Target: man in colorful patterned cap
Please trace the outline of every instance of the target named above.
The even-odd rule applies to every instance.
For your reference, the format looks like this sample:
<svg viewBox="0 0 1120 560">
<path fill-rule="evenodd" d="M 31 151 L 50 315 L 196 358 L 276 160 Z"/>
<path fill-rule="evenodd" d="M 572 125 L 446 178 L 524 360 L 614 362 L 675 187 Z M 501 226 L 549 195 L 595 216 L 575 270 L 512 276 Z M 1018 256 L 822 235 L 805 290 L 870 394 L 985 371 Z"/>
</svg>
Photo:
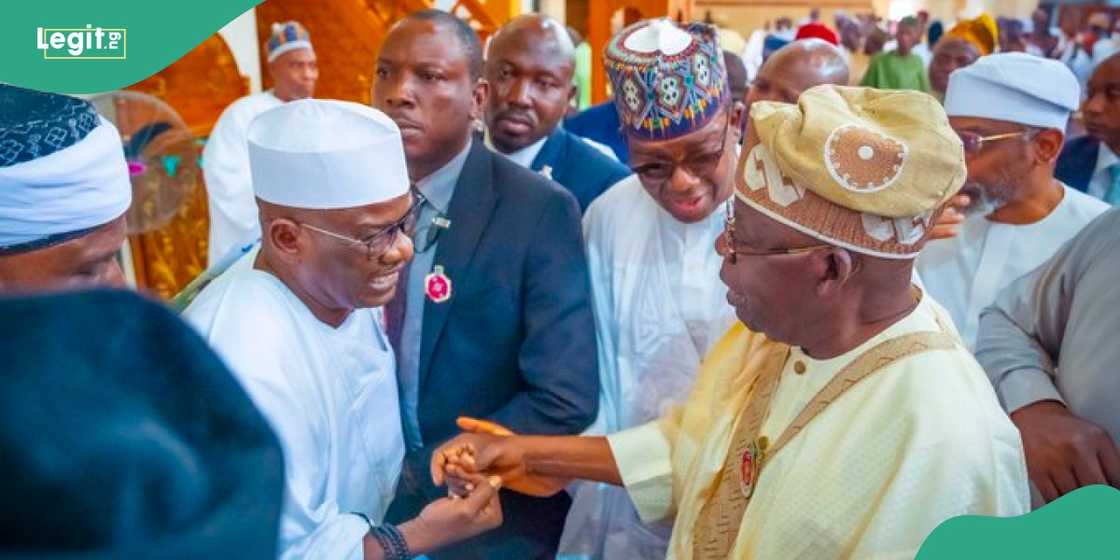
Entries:
<svg viewBox="0 0 1120 560">
<path fill-rule="evenodd" d="M 125 277 L 116 258 L 126 237 L 125 214 L 130 205 L 132 192 L 119 133 L 113 125 L 98 115 L 91 104 L 81 99 L 0 84 L 0 293 L 77 289 L 98 286 L 125 286 Z"/>
<path fill-rule="evenodd" d="M 980 314 L 1009 283 L 1038 266 L 1093 219 L 1108 209 L 1108 204 L 1063 184 L 1054 175 L 1070 113 L 1078 107 L 1081 92 L 1075 76 L 1060 62 L 1022 53 L 997 53 L 952 74 L 944 106 L 952 125 L 964 142 L 969 176 L 962 193 L 969 195 L 973 204 L 965 210 L 967 217 L 955 238 L 931 243 L 917 260 L 917 268 L 930 293 L 947 308 L 969 349 L 974 346 Z"/>
<path fill-rule="evenodd" d="M 210 267 L 225 267 L 242 252 L 236 250 L 255 242 L 261 236 L 250 173 L 247 137 L 250 122 L 261 113 L 289 101 L 312 97 L 318 76 L 317 59 L 307 31 L 298 21 L 273 24 L 271 37 L 266 44 L 268 71 L 273 80 L 272 89 L 247 96 L 231 104 L 222 114 L 211 133 L 204 148 L 202 163 L 207 192 L 210 223 L 208 254 Z"/>
<path fill-rule="evenodd" d="M 1002 410 L 982 370 L 962 344 L 944 310 L 910 283 L 913 259 L 922 248 L 935 216 L 963 183 L 966 174 L 962 146 L 936 101 L 924 94 L 821 86 L 805 91 L 797 105 L 764 102 L 753 105 L 731 219 L 716 248 L 724 258 L 721 275 L 739 320 L 706 358 L 689 401 L 650 423 L 607 437 L 534 438 L 464 434 L 434 457 L 433 474 L 457 484 L 457 476 L 472 471 L 507 474 L 507 486 L 538 492 L 559 488 L 565 478 L 583 478 L 624 485 L 644 520 L 675 519 L 669 557 L 681 559 L 770 558 L 913 557 L 928 534 L 944 520 L 961 514 L 1018 515 L 1029 509 L 1026 473 L 1020 437 Z"/>
<path fill-rule="evenodd" d="M 624 29 L 608 44 L 605 61 L 635 174 L 612 187 L 591 205 L 583 220 L 599 347 L 598 363 L 602 389 L 598 420 L 589 433 L 606 435 L 653 420 L 670 407 L 682 403 L 694 381 L 700 361 L 733 320 L 733 310 L 726 302 L 723 288 L 715 280 L 721 260 L 712 249 L 725 220 L 724 204 L 734 190 L 734 170 L 741 135 L 742 99 L 732 99 L 725 63 L 713 27 L 703 24 L 678 25 L 666 20 L 647 20 Z M 560 546 L 560 558 L 664 559 L 671 526 L 643 525 L 622 488 L 588 482 L 577 487 Z"/>
</svg>

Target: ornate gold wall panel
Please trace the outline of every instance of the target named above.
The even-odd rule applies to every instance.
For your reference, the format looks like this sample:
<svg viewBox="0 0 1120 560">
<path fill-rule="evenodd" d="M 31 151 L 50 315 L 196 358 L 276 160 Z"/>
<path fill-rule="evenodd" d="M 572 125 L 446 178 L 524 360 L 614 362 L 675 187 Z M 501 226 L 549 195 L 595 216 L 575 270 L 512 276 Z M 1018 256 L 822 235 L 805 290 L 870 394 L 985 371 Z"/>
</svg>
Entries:
<svg viewBox="0 0 1120 560">
<path fill-rule="evenodd" d="M 175 109 L 195 136 L 201 138 L 208 134 L 226 106 L 248 93 L 248 81 L 239 72 L 231 51 L 219 34 L 214 34 L 188 54 L 157 74 L 128 88 L 156 96 Z M 171 222 L 157 231 L 130 236 L 129 241 L 139 288 L 169 299 L 205 268 L 209 225 L 204 182 L 199 173 L 196 186 Z M 202 149 L 196 146 L 196 154 L 200 155 Z"/>
</svg>

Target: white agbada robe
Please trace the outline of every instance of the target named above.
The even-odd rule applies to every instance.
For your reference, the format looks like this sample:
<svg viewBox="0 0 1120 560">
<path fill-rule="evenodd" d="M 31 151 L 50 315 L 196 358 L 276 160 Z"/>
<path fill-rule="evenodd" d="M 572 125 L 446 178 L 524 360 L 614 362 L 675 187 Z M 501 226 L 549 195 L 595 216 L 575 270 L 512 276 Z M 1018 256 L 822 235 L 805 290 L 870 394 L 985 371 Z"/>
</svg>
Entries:
<svg viewBox="0 0 1120 560">
<path fill-rule="evenodd" d="M 284 451 L 286 484 L 278 547 L 282 558 L 362 559 L 362 539 L 370 529 L 365 520 L 350 512 L 361 512 L 379 524 L 395 492 L 405 448 L 400 421 L 394 354 L 380 326 L 380 310 L 356 310 L 336 329 L 316 319 L 309 310 L 275 275 L 254 269 L 255 249 L 204 289 L 184 314 L 224 359 L 278 435 Z"/>
<path fill-rule="evenodd" d="M 975 348 L 980 312 L 994 302 L 1000 291 L 1018 278 L 1045 262 L 1057 249 L 1097 216 L 1110 208 L 1106 203 L 1066 186 L 1063 199 L 1048 216 L 1033 224 L 1017 225 L 994 223 L 981 216 L 971 217 L 962 224 L 957 237 L 929 242 L 917 258 L 916 265 L 926 291 L 949 312 L 963 339 L 970 350 Z"/>
<path fill-rule="evenodd" d="M 208 262 L 215 263 L 237 246 L 254 241 L 260 234 L 258 211 L 254 195 L 250 170 L 247 139 L 250 122 L 258 115 L 284 103 L 270 91 L 265 91 L 241 98 L 225 109 L 213 129 L 204 147 L 202 163 L 207 192 L 210 223 Z"/>
<path fill-rule="evenodd" d="M 602 388 L 599 416 L 588 432 L 599 435 L 613 433 L 653 420 L 687 398 L 704 355 L 735 320 L 734 310 L 726 300 L 727 291 L 718 276 L 722 260 L 714 250 L 715 240 L 723 230 L 726 217 L 724 205 L 702 222 L 687 225 L 676 220 L 645 191 L 636 175 L 629 177 L 613 186 L 590 205 L 583 219 L 599 348 L 599 365 Z M 664 558 L 672 526 L 642 524 L 624 488 L 592 483 L 573 484 L 574 499 L 559 549 L 561 558 Z"/>
</svg>

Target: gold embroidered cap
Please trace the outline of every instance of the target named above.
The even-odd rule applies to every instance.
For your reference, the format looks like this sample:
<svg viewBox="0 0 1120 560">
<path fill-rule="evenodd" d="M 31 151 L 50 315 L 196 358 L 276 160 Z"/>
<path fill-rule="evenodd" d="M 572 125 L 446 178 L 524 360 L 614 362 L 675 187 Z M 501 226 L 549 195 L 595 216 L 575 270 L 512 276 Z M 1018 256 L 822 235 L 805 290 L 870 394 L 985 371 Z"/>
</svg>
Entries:
<svg viewBox="0 0 1120 560">
<path fill-rule="evenodd" d="M 737 176 L 737 196 L 748 205 L 782 223 L 833 245 L 884 258 L 906 259 L 916 257 L 944 203 L 961 189 L 967 175 L 962 142 L 950 127 L 944 110 L 936 100 L 925 93 L 823 85 L 804 91 L 796 105 L 773 102 L 752 103 L 747 139 L 741 152 Z"/>
</svg>

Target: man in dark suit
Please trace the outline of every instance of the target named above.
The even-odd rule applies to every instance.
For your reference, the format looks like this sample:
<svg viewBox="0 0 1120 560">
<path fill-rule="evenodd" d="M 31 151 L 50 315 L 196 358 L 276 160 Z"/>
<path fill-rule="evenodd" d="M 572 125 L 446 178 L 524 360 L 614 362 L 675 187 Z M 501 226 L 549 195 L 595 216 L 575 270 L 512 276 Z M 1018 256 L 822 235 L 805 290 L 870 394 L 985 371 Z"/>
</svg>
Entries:
<svg viewBox="0 0 1120 560">
<path fill-rule="evenodd" d="M 489 42 L 484 74 L 491 88 L 485 113 L 488 145 L 519 164 L 558 182 L 573 194 L 583 211 L 601 193 L 630 174 L 630 170 L 577 136 L 561 128 L 560 123 L 576 90 L 572 80 L 574 69 L 574 49 L 570 37 L 562 24 L 545 16 L 530 14 L 513 19 L 500 28 Z"/>
<path fill-rule="evenodd" d="M 1083 123 L 1089 135 L 1069 141 L 1061 152 L 1055 174 L 1061 181 L 1072 187 L 1113 204 L 1120 203 L 1120 131 L 1120 54 L 1115 54 L 1100 64 L 1095 70 L 1089 82 L 1081 108 Z"/>
<path fill-rule="evenodd" d="M 432 451 L 457 432 L 456 418 L 461 415 L 489 419 L 520 433 L 576 434 L 595 419 L 599 395 L 595 334 L 576 198 L 558 185 L 486 149 L 481 139 L 471 137 L 472 123 L 481 116 L 489 85 L 481 79 L 482 59 L 478 37 L 461 20 L 435 10 L 413 13 L 391 28 L 379 52 L 372 98 L 375 106 L 390 116 L 401 129 L 410 178 L 426 199 L 414 236 L 415 256 L 385 314 L 390 338 L 397 350 L 402 419 L 408 450 L 397 497 L 387 518 L 392 521 L 415 516 L 422 506 L 447 492 L 432 485 L 428 467 Z M 565 495 L 541 500 L 503 492 L 504 527 L 439 554 L 436 558 L 539 558 L 553 555 L 570 501 Z"/>
</svg>

